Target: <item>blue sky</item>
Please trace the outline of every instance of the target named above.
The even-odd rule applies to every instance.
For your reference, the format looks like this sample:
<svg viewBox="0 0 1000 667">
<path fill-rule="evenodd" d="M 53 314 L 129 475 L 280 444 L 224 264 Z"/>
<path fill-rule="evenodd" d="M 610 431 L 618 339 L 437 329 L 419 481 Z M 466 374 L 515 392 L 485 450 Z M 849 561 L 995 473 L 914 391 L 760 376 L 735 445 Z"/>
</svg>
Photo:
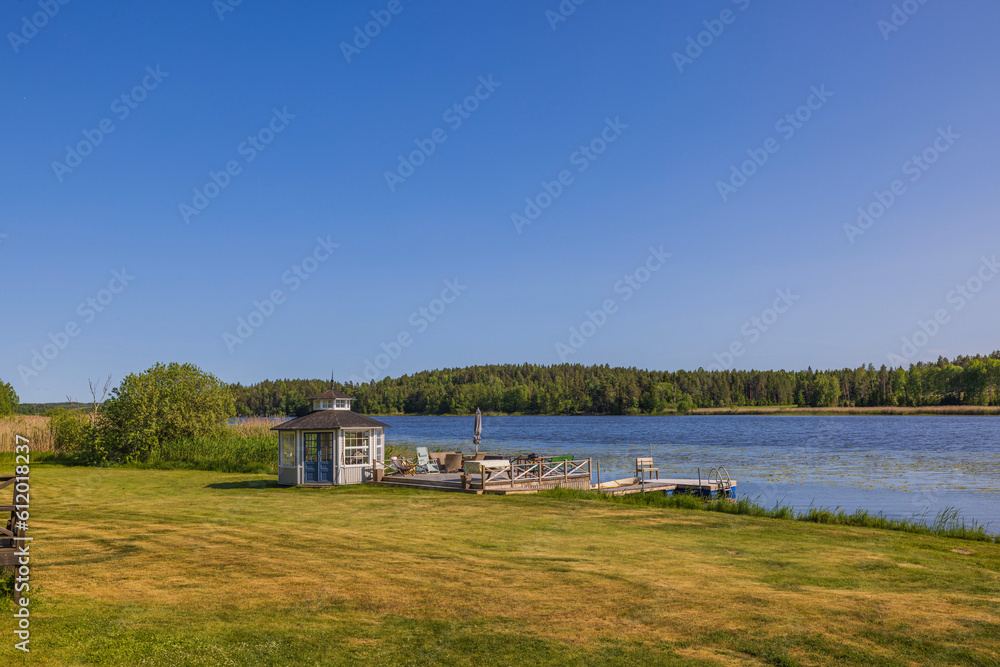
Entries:
<svg viewBox="0 0 1000 667">
<path fill-rule="evenodd" d="M 993 34 L 1000 8 L 990 2 L 821 2 L 603 3 L 548 2 L 298 2 L 60 3 L 18 1 L 0 8 L 3 132 L 0 136 L 0 274 L 7 286 L 0 330 L 0 377 L 12 383 L 24 402 L 85 398 L 88 378 L 121 377 L 161 361 L 190 361 L 230 382 L 333 375 L 341 381 L 484 363 L 600 363 L 661 369 L 838 367 L 991 351 L 1000 347 L 1000 281 L 990 260 L 998 252 L 1000 45 Z M 855 227 L 859 207 L 876 211 L 896 181 L 897 196 L 867 228 Z M 535 215 L 525 198 L 546 206 L 530 224 L 511 215 Z M 731 181 L 733 166 L 753 175 Z M 740 184 L 721 195 L 719 181 Z M 910 161 L 926 151 L 933 164 Z"/>
</svg>

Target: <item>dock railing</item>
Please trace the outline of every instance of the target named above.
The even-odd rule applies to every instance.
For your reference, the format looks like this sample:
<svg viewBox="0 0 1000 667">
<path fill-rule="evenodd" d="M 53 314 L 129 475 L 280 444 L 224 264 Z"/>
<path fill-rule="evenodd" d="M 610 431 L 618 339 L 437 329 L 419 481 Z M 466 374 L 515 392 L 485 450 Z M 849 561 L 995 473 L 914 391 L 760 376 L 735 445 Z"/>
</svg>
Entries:
<svg viewBox="0 0 1000 667">
<path fill-rule="evenodd" d="M 560 480 L 567 480 L 572 477 L 585 475 L 589 480 L 591 476 L 592 460 L 588 458 L 579 460 L 565 460 L 553 462 L 542 459 L 526 462 L 511 462 L 506 466 L 502 467 L 490 466 L 488 462 L 468 462 L 484 464 L 479 466 L 481 472 L 480 487 L 485 490 L 490 485 L 496 486 L 501 485 L 513 487 L 519 485 L 538 484 Z"/>
</svg>

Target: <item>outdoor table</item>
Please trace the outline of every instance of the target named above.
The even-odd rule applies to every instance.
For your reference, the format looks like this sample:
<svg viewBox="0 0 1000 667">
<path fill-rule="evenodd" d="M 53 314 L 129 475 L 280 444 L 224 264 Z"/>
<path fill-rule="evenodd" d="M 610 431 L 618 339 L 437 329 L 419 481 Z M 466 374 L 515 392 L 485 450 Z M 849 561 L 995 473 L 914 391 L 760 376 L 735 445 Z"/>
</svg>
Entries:
<svg viewBox="0 0 1000 667">
<path fill-rule="evenodd" d="M 467 461 L 463 463 L 463 471 L 468 474 L 477 474 L 486 469 L 491 471 L 496 470 L 501 470 L 509 468 L 510 464 L 510 460 L 495 460 Z"/>
</svg>

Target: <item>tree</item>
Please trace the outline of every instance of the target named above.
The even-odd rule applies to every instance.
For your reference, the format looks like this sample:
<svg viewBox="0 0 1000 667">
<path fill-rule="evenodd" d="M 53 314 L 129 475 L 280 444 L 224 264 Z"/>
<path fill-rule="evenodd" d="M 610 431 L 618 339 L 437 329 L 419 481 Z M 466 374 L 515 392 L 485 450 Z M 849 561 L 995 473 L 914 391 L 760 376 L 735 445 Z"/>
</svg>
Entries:
<svg viewBox="0 0 1000 667">
<path fill-rule="evenodd" d="M 12 415 L 16 412 L 19 404 L 19 398 L 11 385 L 0 380 L 0 417 Z"/>
<path fill-rule="evenodd" d="M 234 401 L 228 386 L 217 378 L 192 364 L 159 363 L 142 373 L 128 375 L 104 405 L 98 425 L 94 453 L 97 459 L 126 462 L 145 460 L 154 449 L 167 442 L 211 434 L 223 426 L 226 419 L 235 414 Z"/>
</svg>

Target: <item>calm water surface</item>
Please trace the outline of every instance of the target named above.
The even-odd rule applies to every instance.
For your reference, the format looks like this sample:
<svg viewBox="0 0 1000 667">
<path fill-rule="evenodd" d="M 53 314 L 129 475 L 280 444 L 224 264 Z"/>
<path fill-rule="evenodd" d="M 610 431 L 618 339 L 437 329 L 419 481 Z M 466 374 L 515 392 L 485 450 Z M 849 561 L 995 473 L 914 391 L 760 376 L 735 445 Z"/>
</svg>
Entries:
<svg viewBox="0 0 1000 667">
<path fill-rule="evenodd" d="M 770 506 L 779 501 L 803 510 L 811 505 L 849 510 L 863 508 L 895 517 L 932 516 L 945 507 L 957 507 L 964 517 L 990 524 L 990 532 L 1000 532 L 1000 419 L 993 417 L 759 416 L 621 417 L 488 417 L 483 417 L 483 442 L 480 451 L 509 455 L 532 452 L 545 455 L 571 454 L 600 460 L 602 481 L 634 474 L 634 458 L 651 454 L 664 477 L 697 477 L 698 466 L 704 475 L 710 467 L 724 465 L 739 483 L 737 491 Z M 473 417 L 382 417 L 392 427 L 386 431 L 386 444 L 472 451 Z"/>
</svg>

